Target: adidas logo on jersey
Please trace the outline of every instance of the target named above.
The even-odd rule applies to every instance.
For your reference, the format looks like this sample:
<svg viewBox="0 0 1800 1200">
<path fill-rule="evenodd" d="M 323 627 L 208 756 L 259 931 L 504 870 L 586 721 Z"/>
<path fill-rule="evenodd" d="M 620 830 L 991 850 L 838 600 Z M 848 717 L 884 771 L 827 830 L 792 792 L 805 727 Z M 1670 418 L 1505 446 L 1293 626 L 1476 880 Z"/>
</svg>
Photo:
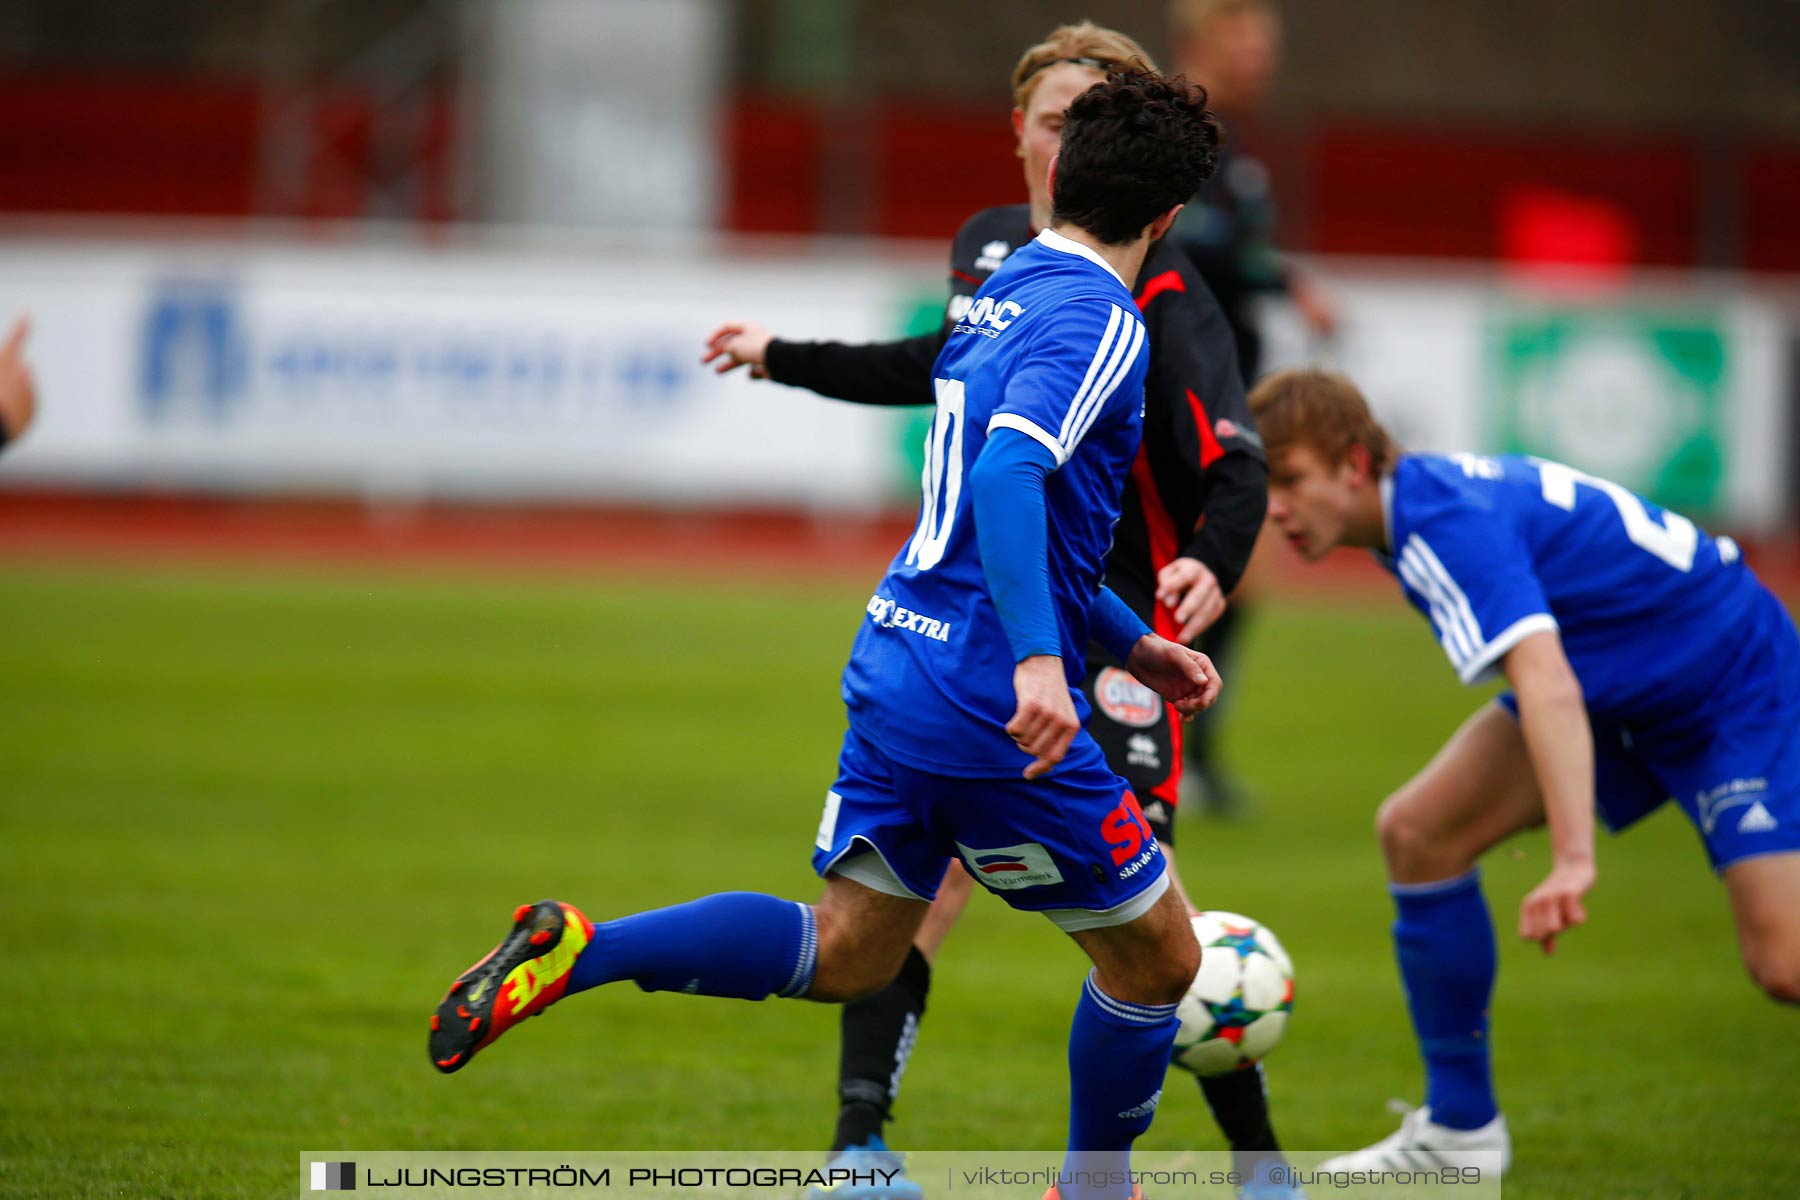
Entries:
<svg viewBox="0 0 1800 1200">
<path fill-rule="evenodd" d="M 1761 801 L 1756 801 L 1743 815 L 1736 827 L 1737 833 L 1757 833 L 1774 831 L 1779 825 Z"/>
</svg>

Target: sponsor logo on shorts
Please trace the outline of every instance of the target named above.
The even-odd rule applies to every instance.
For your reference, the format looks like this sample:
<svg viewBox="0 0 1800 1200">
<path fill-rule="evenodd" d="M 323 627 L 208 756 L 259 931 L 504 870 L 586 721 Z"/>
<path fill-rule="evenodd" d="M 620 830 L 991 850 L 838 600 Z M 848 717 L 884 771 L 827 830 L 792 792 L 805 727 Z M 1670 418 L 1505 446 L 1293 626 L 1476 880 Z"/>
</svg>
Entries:
<svg viewBox="0 0 1800 1200">
<path fill-rule="evenodd" d="M 1778 828 L 1778 823 L 1761 801 L 1756 801 L 1745 813 L 1736 826 L 1737 833 L 1755 833 L 1770 832 Z"/>
<path fill-rule="evenodd" d="M 1134 793 L 1127 789 L 1123 794 L 1120 804 L 1103 818 L 1100 831 L 1104 841 L 1111 847 L 1111 858 L 1115 867 L 1123 867 L 1136 856 L 1140 860 L 1118 876 L 1122 879 L 1133 873 L 1157 853 L 1159 848 Z"/>
<path fill-rule="evenodd" d="M 1122 881 L 1129 879 L 1142 870 L 1160 854 L 1160 845 L 1153 841 L 1142 852 L 1138 857 L 1117 872 L 1117 878 Z"/>
<path fill-rule="evenodd" d="M 1715 831 L 1721 815 L 1728 810 L 1753 804 L 1763 812 L 1763 818 L 1772 819 L 1757 797 L 1768 790 L 1767 779 L 1760 777 L 1734 779 L 1696 795 L 1696 806 L 1703 832 L 1710 835 Z M 1741 832 L 1763 831 L 1754 823 L 1750 830 L 1739 828 Z"/>
<path fill-rule="evenodd" d="M 1062 883 L 1064 878 L 1052 857 L 1042 844 L 1030 843 L 986 849 L 971 848 L 959 842 L 957 848 L 971 871 L 987 887 L 994 890 L 1014 890 Z"/>
<path fill-rule="evenodd" d="M 1118 724 L 1141 728 L 1154 727 L 1164 719 L 1164 702 L 1155 692 L 1140 682 L 1128 672 L 1116 667 L 1106 667 L 1097 676 L 1094 688 L 1095 699 L 1104 714 Z"/>
</svg>

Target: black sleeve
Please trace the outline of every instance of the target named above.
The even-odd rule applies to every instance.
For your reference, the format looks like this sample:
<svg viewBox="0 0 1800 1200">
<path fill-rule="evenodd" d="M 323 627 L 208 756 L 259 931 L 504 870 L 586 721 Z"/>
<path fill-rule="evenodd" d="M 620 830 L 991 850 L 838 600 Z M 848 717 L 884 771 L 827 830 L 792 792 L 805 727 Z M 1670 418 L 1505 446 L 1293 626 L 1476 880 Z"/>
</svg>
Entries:
<svg viewBox="0 0 1800 1200">
<path fill-rule="evenodd" d="M 952 321 L 947 314 L 945 323 L 929 333 L 895 341 L 863 344 L 771 340 L 764 361 L 769 378 L 783 384 L 806 388 L 821 395 L 860 404 L 886 406 L 935 404 L 931 371 L 947 339 Z M 1022 235 L 1029 237 L 1025 205 L 985 209 L 967 219 L 951 241 L 949 291 L 951 298 L 971 296 L 997 264 L 984 264 L 987 244 L 997 238 L 1015 241 Z M 949 313 L 962 311 L 952 304 Z"/>
<path fill-rule="evenodd" d="M 770 378 L 782 384 L 806 388 L 824 396 L 867 405 L 925 405 L 935 403 L 930 372 L 946 336 L 942 326 L 934 332 L 897 341 L 861 344 L 771 341 L 766 352 L 766 366 Z"/>
<path fill-rule="evenodd" d="M 1265 517 L 1267 502 L 1267 465 L 1257 456 L 1230 452 L 1208 467 L 1211 485 L 1200 526 L 1181 554 L 1197 559 L 1211 570 L 1227 595 L 1238 585 L 1249 561 Z"/>
<path fill-rule="evenodd" d="M 1166 412 L 1174 423 L 1173 444 L 1180 449 L 1181 464 L 1202 497 L 1193 534 L 1180 553 L 1206 564 L 1227 594 L 1238 584 L 1245 570 L 1265 516 L 1267 501 L 1267 460 L 1245 397 L 1230 326 L 1206 285 L 1189 270 L 1181 271 L 1182 286 L 1151 301 L 1152 345 L 1156 348 L 1155 385 L 1169 390 Z"/>
</svg>

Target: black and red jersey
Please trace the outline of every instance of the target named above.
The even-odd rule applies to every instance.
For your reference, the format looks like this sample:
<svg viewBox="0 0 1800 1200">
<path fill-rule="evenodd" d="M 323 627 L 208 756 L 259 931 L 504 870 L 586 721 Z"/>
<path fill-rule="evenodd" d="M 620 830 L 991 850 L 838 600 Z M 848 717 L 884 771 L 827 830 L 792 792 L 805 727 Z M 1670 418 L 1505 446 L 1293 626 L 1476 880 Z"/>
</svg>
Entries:
<svg viewBox="0 0 1800 1200">
<path fill-rule="evenodd" d="M 1126 487 L 1106 571 L 1106 583 L 1164 637 L 1178 632 L 1167 610 L 1154 603 L 1156 573 L 1177 556 L 1193 557 L 1208 566 L 1228 593 L 1243 575 L 1266 509 L 1266 460 L 1245 400 L 1231 329 L 1218 304 L 1183 252 L 1165 242 L 1152 249 L 1133 291 L 1148 331 L 1151 357 L 1146 385 L 1143 441 Z M 1013 251 L 1035 237 L 1026 204 L 985 209 L 967 220 L 953 242 L 946 324 L 934 333 L 892 342 L 859 345 L 774 341 L 767 350 L 767 370 L 773 380 L 853 402 L 883 405 L 933 404 L 932 368 L 951 324 L 967 311 L 977 290 Z"/>
</svg>

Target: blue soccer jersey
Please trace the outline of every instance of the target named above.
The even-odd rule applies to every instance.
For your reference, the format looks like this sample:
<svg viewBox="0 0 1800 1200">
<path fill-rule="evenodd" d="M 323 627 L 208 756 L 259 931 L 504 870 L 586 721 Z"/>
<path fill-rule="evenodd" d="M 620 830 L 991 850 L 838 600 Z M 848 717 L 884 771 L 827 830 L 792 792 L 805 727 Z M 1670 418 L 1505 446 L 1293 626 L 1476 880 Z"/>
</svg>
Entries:
<svg viewBox="0 0 1800 1200">
<path fill-rule="evenodd" d="M 872 596 L 842 681 L 852 729 L 901 763 L 938 774 L 1013 778 L 1031 761 L 1003 730 L 1015 710 L 1014 656 L 987 587 L 966 480 L 991 433 L 1009 428 L 1046 447 L 1057 465 L 1046 481 L 1049 579 L 1052 601 L 1078 715 L 1089 715 L 1079 686 L 1089 630 L 1088 613 L 1098 591 L 1125 480 L 1141 437 L 1143 385 L 1148 362 L 1143 325 L 1129 289 L 1103 260 L 1085 247 L 1048 230 L 1014 255 L 979 289 L 968 312 L 952 329 L 933 369 L 937 411 L 926 441 L 921 514 L 916 530 Z"/>
<path fill-rule="evenodd" d="M 1523 457 L 1405 455 L 1383 490 L 1393 558 L 1383 560 L 1399 577 L 1408 600 L 1430 619 L 1442 646 L 1464 683 L 1482 680 L 1509 649 L 1534 631 L 1556 629 L 1592 713 L 1645 724 L 1692 723 L 1718 700 L 1716 681 L 1737 658 L 1741 632 L 1759 616 L 1766 594 L 1729 539 L 1705 536 L 1692 522 L 1615 484 L 1559 464 Z"/>
<path fill-rule="evenodd" d="M 1520 457 L 1404 456 L 1382 488 L 1392 556 L 1382 559 L 1399 577 L 1408 600 L 1428 617 L 1459 676 L 1471 684 L 1488 675 L 1508 650 L 1535 631 L 1555 629 L 1582 689 L 1593 735 L 1596 807 L 1610 828 L 1620 831 L 1674 797 L 1694 825 L 1716 870 L 1766 854 L 1800 852 L 1800 634 L 1783 606 L 1742 562 L 1732 540 L 1705 536 L 1693 523 L 1619 486 L 1556 463 Z M 1517 713 L 1516 699 L 1505 693 L 1499 702 Z"/>
</svg>

